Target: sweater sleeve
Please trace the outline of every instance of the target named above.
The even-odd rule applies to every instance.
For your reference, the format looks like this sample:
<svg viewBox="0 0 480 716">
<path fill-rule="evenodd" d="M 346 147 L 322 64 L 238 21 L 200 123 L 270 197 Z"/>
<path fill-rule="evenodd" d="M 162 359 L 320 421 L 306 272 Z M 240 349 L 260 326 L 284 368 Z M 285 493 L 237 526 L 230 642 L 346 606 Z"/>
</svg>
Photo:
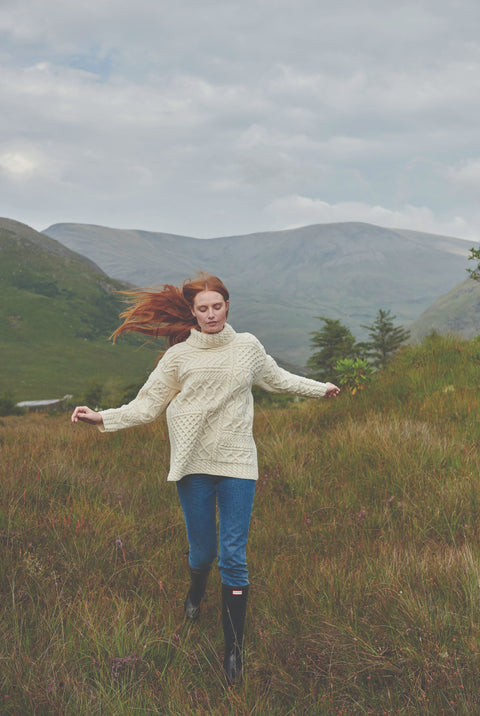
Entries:
<svg viewBox="0 0 480 716">
<path fill-rule="evenodd" d="M 271 356 L 265 354 L 265 360 L 262 367 L 258 372 L 254 382 L 258 386 L 270 392 L 277 393 L 289 393 L 305 397 L 323 397 L 327 391 L 327 387 L 325 383 L 320 382 L 293 374 L 280 367 Z"/>
<path fill-rule="evenodd" d="M 172 370 L 168 368 L 164 357 L 150 375 L 148 379 L 135 398 L 129 403 L 117 408 L 100 411 L 103 421 L 103 425 L 98 426 L 101 432 L 111 432 L 121 429 L 151 422 L 157 418 L 165 409 L 181 388 L 176 379 Z"/>
</svg>

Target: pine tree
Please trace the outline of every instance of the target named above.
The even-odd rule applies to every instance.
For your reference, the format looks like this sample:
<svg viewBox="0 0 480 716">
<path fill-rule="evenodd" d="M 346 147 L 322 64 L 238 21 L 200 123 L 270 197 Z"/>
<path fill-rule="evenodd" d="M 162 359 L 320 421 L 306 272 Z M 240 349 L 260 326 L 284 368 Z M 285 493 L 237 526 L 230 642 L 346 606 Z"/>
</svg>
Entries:
<svg viewBox="0 0 480 716">
<path fill-rule="evenodd" d="M 359 355 L 359 351 L 356 345 L 355 339 L 349 328 L 341 324 L 340 320 L 321 317 L 316 317 L 324 322 L 323 327 L 318 331 L 311 332 L 312 337 L 311 342 L 312 346 L 321 349 L 312 354 L 307 363 L 307 367 L 311 376 L 318 380 L 324 381 L 328 380 L 332 381 L 335 377 L 335 371 L 334 367 L 338 360 L 346 358 L 354 358 Z"/>
<path fill-rule="evenodd" d="M 394 323 L 396 316 L 392 316 L 390 311 L 379 309 L 377 316 L 374 322 L 371 326 L 365 325 L 361 327 L 368 330 L 371 340 L 361 344 L 364 350 L 374 366 L 378 368 L 383 368 L 391 357 L 400 346 L 407 341 L 410 336 L 410 332 L 401 326 L 395 326 Z"/>
</svg>

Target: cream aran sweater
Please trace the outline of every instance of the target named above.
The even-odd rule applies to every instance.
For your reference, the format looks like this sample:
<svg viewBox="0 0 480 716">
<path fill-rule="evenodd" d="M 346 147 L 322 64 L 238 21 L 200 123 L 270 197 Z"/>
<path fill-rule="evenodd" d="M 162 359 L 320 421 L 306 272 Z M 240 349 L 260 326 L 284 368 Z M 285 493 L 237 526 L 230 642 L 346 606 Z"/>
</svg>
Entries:
<svg viewBox="0 0 480 716">
<path fill-rule="evenodd" d="M 320 397 L 326 394 L 326 384 L 292 374 L 278 366 L 255 337 L 248 333 L 238 333 L 227 323 L 221 332 L 213 334 L 202 333 L 194 328 L 187 340 L 168 349 L 134 400 L 118 408 L 101 411 L 103 422 L 100 431 L 113 431 L 153 421 L 166 408 L 171 453 L 168 481 L 177 481 L 187 474 L 197 473 L 251 479 L 258 479 L 257 454 L 252 432 L 253 418 L 252 384 L 275 393 L 290 393 L 307 397 Z"/>
</svg>

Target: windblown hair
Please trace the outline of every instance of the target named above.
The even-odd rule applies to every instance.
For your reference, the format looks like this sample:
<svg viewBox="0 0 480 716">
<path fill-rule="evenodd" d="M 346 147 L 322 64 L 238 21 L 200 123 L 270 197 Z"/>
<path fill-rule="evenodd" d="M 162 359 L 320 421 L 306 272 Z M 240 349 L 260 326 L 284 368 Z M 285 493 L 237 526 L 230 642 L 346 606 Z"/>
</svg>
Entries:
<svg viewBox="0 0 480 716">
<path fill-rule="evenodd" d="M 202 291 L 215 291 L 221 294 L 225 301 L 229 301 L 229 293 L 222 281 L 216 276 L 201 272 L 193 279 L 186 279 L 181 287 L 165 284 L 160 289 L 144 289 L 120 292 L 128 297 L 129 307 L 119 315 L 123 322 L 110 337 L 115 341 L 123 332 L 138 332 L 155 338 L 160 337 L 166 337 L 170 346 L 184 341 L 188 338 L 191 329 L 197 327 L 197 322 L 191 311 L 193 307 L 195 296 Z"/>
</svg>

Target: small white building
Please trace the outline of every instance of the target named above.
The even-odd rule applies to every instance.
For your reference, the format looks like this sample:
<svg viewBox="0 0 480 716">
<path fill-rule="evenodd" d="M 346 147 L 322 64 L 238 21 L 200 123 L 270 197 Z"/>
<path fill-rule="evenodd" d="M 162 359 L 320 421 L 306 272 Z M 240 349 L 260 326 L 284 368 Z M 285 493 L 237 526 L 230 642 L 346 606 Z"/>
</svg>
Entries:
<svg viewBox="0 0 480 716">
<path fill-rule="evenodd" d="M 40 413 L 41 412 L 48 412 L 62 406 L 62 404 L 73 397 L 72 395 L 68 394 L 62 397 L 64 398 L 55 399 L 51 399 L 28 401 L 23 401 L 16 403 L 16 406 L 24 409 L 28 412 Z"/>
</svg>

